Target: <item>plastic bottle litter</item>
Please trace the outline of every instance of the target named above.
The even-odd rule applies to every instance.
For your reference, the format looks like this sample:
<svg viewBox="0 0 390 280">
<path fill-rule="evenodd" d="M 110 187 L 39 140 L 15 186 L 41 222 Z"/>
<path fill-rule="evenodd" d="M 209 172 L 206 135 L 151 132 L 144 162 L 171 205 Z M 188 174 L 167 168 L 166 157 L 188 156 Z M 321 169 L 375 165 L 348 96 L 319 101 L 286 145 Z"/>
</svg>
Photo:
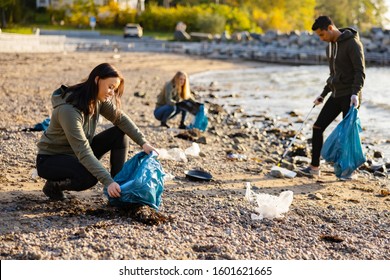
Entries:
<svg viewBox="0 0 390 280">
<path fill-rule="evenodd" d="M 246 155 L 231 153 L 230 153 L 226 155 L 227 159 L 231 160 L 235 160 L 242 161 L 247 160 L 247 156 Z"/>
<path fill-rule="evenodd" d="M 37 169 L 33 169 L 31 172 L 31 175 L 32 179 L 37 179 L 38 177 Z"/>
<path fill-rule="evenodd" d="M 185 155 L 190 156 L 198 157 L 200 152 L 200 148 L 198 144 L 194 142 L 193 142 L 191 146 L 189 148 L 185 149 Z"/>
<path fill-rule="evenodd" d="M 283 178 L 285 177 L 290 178 L 294 178 L 297 174 L 296 172 L 283 168 L 277 166 L 273 166 L 275 167 L 272 167 L 271 172 L 270 171 L 271 176 L 278 178 Z"/>
<path fill-rule="evenodd" d="M 164 181 L 166 182 L 171 181 L 176 177 L 174 175 L 170 173 L 166 173 L 164 177 Z"/>
<path fill-rule="evenodd" d="M 296 156 L 293 158 L 294 162 L 295 163 L 300 164 L 304 163 L 302 164 L 310 164 L 311 160 L 310 158 L 302 156 Z"/>
<path fill-rule="evenodd" d="M 279 196 L 275 196 L 263 193 L 257 194 L 251 190 L 251 186 L 248 181 L 246 184 L 246 190 L 245 199 L 252 203 L 256 202 L 258 207 L 254 209 L 258 214 L 251 213 L 251 220 L 261 220 L 264 218 L 270 218 L 268 219 L 283 217 L 282 214 L 288 212 L 290 206 L 293 200 L 293 191 L 283 191 Z"/>
<path fill-rule="evenodd" d="M 157 150 L 159 154 L 159 159 L 163 159 L 179 161 L 187 162 L 188 160 L 183 150 L 179 148 L 173 148 L 168 150 L 164 149 L 157 149 Z"/>
</svg>

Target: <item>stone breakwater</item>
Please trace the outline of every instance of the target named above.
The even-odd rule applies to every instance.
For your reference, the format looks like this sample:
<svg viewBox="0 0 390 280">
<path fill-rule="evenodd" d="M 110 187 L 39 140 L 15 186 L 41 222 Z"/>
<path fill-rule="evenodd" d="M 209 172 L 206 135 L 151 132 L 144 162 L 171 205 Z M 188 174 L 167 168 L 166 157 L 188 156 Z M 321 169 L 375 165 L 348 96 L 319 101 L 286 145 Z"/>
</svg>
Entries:
<svg viewBox="0 0 390 280">
<path fill-rule="evenodd" d="M 32 53 L 41 52 L 62 52 L 66 51 L 65 45 L 67 40 L 66 36 L 46 36 L 37 34 L 35 35 L 22 35 L 18 34 L 4 33 L 0 32 L 0 53 L 19 53 L 34 52 Z"/>
<path fill-rule="evenodd" d="M 182 51 L 189 54 L 193 54 L 216 58 L 240 58 L 257 61 L 294 64 L 322 64 L 326 63 L 326 59 L 324 50 L 327 43 L 320 41 L 315 34 L 308 32 L 298 32 L 282 33 L 274 31 L 269 31 L 264 34 L 257 34 L 244 32 L 236 33 L 231 36 L 224 36 L 213 37 L 202 35 L 197 35 L 192 37 L 193 40 L 202 42 L 200 45 L 187 46 L 178 44 L 170 46 L 177 51 Z M 380 28 L 372 28 L 369 33 L 361 34 L 361 40 L 364 46 L 366 60 L 367 64 L 378 65 L 390 65 L 390 30 L 384 30 Z"/>
<path fill-rule="evenodd" d="M 169 41 L 155 40 L 147 37 L 140 39 L 124 39 L 118 36 L 102 36 L 97 32 L 85 32 L 59 33 L 42 31 L 41 34 L 51 34 L 49 35 L 19 35 L 0 33 L 0 52 L 50 52 L 73 51 L 105 51 L 124 52 L 139 51 L 181 53 L 219 59 L 242 59 L 254 61 L 293 64 L 326 64 L 325 49 L 326 43 L 320 41 L 314 33 L 304 32 L 281 33 L 273 31 L 269 31 L 264 34 L 250 34 L 245 32 L 233 34 L 232 36 L 212 36 L 208 34 L 196 34 L 192 37 L 192 41 Z M 390 30 L 384 30 L 380 28 L 372 28 L 369 33 L 361 34 L 361 39 L 364 46 L 367 65 L 390 66 Z"/>
</svg>

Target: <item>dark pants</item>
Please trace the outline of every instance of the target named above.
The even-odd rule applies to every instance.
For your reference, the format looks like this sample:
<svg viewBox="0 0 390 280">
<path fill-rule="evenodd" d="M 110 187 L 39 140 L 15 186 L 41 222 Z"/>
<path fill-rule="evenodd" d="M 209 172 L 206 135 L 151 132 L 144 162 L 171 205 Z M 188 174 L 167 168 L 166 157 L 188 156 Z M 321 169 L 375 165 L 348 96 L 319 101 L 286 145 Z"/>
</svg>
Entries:
<svg viewBox="0 0 390 280">
<path fill-rule="evenodd" d="M 80 191 L 88 189 L 94 186 L 98 181 L 79 161 L 77 158 L 69 155 L 44 155 L 38 154 L 36 161 L 37 172 L 40 177 L 53 181 L 59 181 L 67 179 L 71 180 L 68 190 Z M 110 154 L 111 176 L 114 177 L 122 168 L 126 160 L 129 145 L 128 138 L 119 128 L 114 126 L 100 133 L 93 138 L 91 145 L 94 154 L 99 160 L 110 150 Z"/>
<path fill-rule="evenodd" d="M 160 122 L 166 123 L 168 120 L 173 118 L 180 113 L 181 113 L 181 124 L 184 124 L 185 121 L 187 116 L 187 111 L 182 109 L 177 106 L 168 105 L 164 105 L 159 107 L 154 110 L 154 115 L 156 119 L 162 121 Z"/>
<path fill-rule="evenodd" d="M 336 98 L 330 97 L 328 99 L 321 111 L 316 121 L 313 126 L 312 143 L 312 156 L 311 165 L 317 167 L 320 165 L 320 155 L 323 144 L 323 133 L 328 126 L 334 121 L 342 111 L 344 119 L 350 108 L 351 95 Z"/>
</svg>

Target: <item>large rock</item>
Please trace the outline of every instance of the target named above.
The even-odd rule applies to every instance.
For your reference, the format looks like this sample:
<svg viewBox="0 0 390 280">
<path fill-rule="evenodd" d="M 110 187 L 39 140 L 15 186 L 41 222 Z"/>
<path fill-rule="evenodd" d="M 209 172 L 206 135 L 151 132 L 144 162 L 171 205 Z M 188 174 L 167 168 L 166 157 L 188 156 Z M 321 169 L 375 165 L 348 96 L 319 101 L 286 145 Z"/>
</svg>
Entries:
<svg viewBox="0 0 390 280">
<path fill-rule="evenodd" d="M 192 38 L 191 37 L 187 32 L 179 30 L 176 30 L 174 33 L 174 39 L 177 41 L 188 41 Z"/>
</svg>

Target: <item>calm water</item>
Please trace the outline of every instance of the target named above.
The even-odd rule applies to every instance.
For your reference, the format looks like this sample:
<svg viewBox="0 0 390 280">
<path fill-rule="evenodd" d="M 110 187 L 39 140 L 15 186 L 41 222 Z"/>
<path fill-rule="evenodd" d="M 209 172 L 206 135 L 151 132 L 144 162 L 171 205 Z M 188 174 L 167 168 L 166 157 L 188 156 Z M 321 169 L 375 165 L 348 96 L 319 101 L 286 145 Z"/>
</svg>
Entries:
<svg viewBox="0 0 390 280">
<path fill-rule="evenodd" d="M 249 114 L 257 114 L 265 112 L 281 122 L 295 121 L 287 113 L 294 110 L 300 114 L 302 119 L 308 114 L 313 104 L 313 100 L 321 93 L 329 73 L 328 66 L 297 66 L 263 65 L 258 68 L 232 70 L 212 71 L 195 74 L 190 77 L 192 84 L 208 87 L 211 82 L 216 82 L 220 91 L 215 92 L 217 96 L 221 97 L 234 94 L 235 98 L 223 98 L 213 99 L 212 102 L 229 105 L 240 105 Z M 373 146 L 384 152 L 386 157 L 390 159 L 390 143 L 385 143 L 386 140 L 390 140 L 390 92 L 390 68 L 371 67 L 366 69 L 366 78 L 363 90 L 363 100 L 359 114 L 363 130 L 361 135 L 364 144 L 377 140 L 383 141 Z M 311 127 L 323 105 L 314 108 L 302 131 L 306 137 L 311 137 Z M 341 119 L 341 115 L 325 132 L 325 137 L 329 134 Z"/>
</svg>

